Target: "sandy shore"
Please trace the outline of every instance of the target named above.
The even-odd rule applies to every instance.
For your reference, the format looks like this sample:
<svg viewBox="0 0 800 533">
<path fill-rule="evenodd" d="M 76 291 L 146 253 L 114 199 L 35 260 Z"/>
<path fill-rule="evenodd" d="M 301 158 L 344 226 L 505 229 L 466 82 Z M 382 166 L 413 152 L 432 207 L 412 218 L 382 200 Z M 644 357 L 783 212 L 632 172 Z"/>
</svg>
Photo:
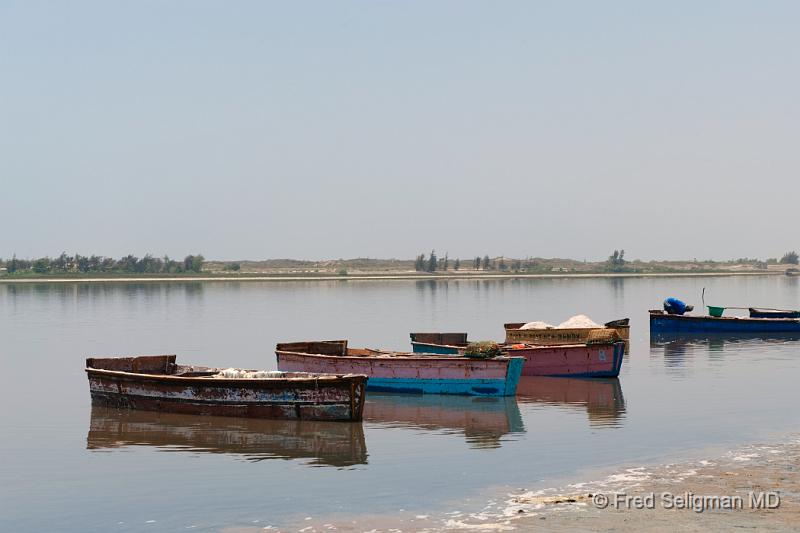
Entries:
<svg viewBox="0 0 800 533">
<path fill-rule="evenodd" d="M 453 504 L 454 510 L 438 515 L 399 511 L 394 515 L 308 516 L 289 527 L 266 526 L 273 531 L 338 532 L 474 531 L 478 532 L 517 531 L 619 531 L 627 532 L 724 531 L 747 529 L 762 531 L 796 531 L 800 522 L 800 437 L 794 436 L 784 443 L 744 446 L 717 457 L 649 467 L 635 466 L 620 468 L 597 476 L 594 480 L 569 484 L 559 487 L 505 494 L 488 501 L 481 510 L 470 512 Z M 248 528 L 234 528 L 228 531 L 252 531 Z M 757 509 L 760 497 L 763 505 Z"/>
<path fill-rule="evenodd" d="M 480 274 L 474 273 L 421 275 L 412 273 L 402 274 L 353 274 L 345 276 L 331 275 L 311 276 L 295 275 L 244 275 L 153 277 L 140 277 L 60 278 L 56 277 L 26 278 L 0 277 L 0 284 L 49 283 L 108 283 L 191 282 L 228 282 L 233 281 L 252 282 L 343 281 L 427 280 L 486 280 L 509 279 L 554 279 L 575 278 L 579 279 L 600 278 L 644 278 L 761 276 L 783 275 L 782 272 L 760 271 L 762 272 L 708 272 L 702 273 L 690 272 L 648 273 L 565 273 L 541 274 Z"/>
<path fill-rule="evenodd" d="M 764 531 L 796 531 L 800 522 L 800 438 L 795 437 L 790 442 L 776 445 L 753 445 L 737 449 L 717 458 L 648 468 L 636 467 L 625 469 L 595 482 L 573 484 L 559 489 L 530 492 L 512 496 L 503 512 L 503 516 L 518 518 L 495 523 L 521 529 L 535 528 L 556 531 L 726 531 L 743 528 Z"/>
</svg>

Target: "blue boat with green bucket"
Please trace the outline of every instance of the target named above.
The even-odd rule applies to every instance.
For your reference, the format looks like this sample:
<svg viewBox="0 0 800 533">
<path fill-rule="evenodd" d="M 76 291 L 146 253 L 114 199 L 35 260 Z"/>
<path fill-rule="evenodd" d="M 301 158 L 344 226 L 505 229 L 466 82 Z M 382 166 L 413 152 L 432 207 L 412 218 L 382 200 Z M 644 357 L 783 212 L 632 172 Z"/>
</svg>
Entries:
<svg viewBox="0 0 800 533">
<path fill-rule="evenodd" d="M 750 312 L 749 316 L 738 316 L 726 317 L 722 315 L 726 309 L 741 309 L 728 307 L 709 306 L 709 315 L 671 314 L 663 310 L 649 310 L 651 333 L 674 332 L 714 332 L 737 333 L 800 333 L 800 313 L 793 311 L 747 308 Z"/>
</svg>

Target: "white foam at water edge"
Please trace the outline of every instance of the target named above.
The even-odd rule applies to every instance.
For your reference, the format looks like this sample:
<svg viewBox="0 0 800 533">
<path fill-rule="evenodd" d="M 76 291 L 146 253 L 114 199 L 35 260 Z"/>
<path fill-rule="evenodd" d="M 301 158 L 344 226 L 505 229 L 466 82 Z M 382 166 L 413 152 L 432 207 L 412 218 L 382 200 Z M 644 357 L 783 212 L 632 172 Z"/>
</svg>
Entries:
<svg viewBox="0 0 800 533">
<path fill-rule="evenodd" d="M 463 522 L 450 519 L 445 522 L 445 527 L 452 529 L 477 530 L 486 531 L 486 530 L 505 531 L 515 530 L 516 529 L 506 523 L 478 524 L 468 524 Z"/>
<path fill-rule="evenodd" d="M 760 454 L 752 453 L 742 453 L 744 454 L 734 455 L 732 458 L 733 461 L 742 462 L 749 461 L 755 458 L 761 457 L 760 456 Z"/>
</svg>

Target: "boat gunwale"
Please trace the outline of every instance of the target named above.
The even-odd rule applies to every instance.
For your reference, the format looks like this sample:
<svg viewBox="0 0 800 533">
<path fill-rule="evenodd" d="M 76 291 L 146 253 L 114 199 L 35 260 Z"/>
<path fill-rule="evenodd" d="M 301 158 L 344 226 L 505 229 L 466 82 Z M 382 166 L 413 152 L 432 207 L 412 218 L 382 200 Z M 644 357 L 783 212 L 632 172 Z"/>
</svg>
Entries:
<svg viewBox="0 0 800 533">
<path fill-rule="evenodd" d="M 122 378 L 131 381 L 140 381 L 187 384 L 209 386 L 233 386 L 250 385 L 246 388 L 271 388 L 286 385 L 296 386 L 300 385 L 317 386 L 320 381 L 326 384 L 333 384 L 337 382 L 351 382 L 366 381 L 369 377 L 364 374 L 326 374 L 322 373 L 314 374 L 314 377 L 277 377 L 255 378 L 220 378 L 209 376 L 181 376 L 165 374 L 151 374 L 101 369 L 86 367 L 85 372 L 90 376 Z"/>
<path fill-rule="evenodd" d="M 418 361 L 422 362 L 437 361 L 458 361 L 481 362 L 489 362 L 494 361 L 506 363 L 514 359 L 524 359 L 524 357 L 518 356 L 500 356 L 489 358 L 470 358 L 463 355 L 455 354 L 426 354 L 410 352 L 386 352 L 385 354 L 371 355 L 337 355 L 317 354 L 305 352 L 300 352 L 276 349 L 276 354 L 302 355 L 306 356 L 322 358 L 351 360 L 374 361 Z"/>
<path fill-rule="evenodd" d="M 779 318 L 757 317 L 744 316 L 742 317 L 726 316 L 717 317 L 706 315 L 672 315 L 659 310 L 649 310 L 650 319 L 657 318 L 665 318 L 669 320 L 704 321 L 736 321 L 762 323 L 789 323 L 800 324 L 800 318 Z"/>
<path fill-rule="evenodd" d="M 553 350 L 561 349 L 584 348 L 595 346 L 612 346 L 618 343 L 626 343 L 621 339 L 619 340 L 612 340 L 600 342 L 595 342 L 591 344 L 583 343 L 561 344 L 548 345 L 544 344 L 532 344 L 519 348 L 513 348 L 513 346 L 525 343 L 498 343 L 500 347 L 501 351 L 517 351 L 534 349 Z M 431 343 L 417 342 L 412 342 L 412 345 L 417 344 L 422 345 L 442 347 L 464 349 L 465 346 L 448 345 Z M 415 352 L 421 354 L 425 352 Z M 514 356 L 505 356 L 509 358 Z M 464 357 L 462 354 L 458 356 Z"/>
<path fill-rule="evenodd" d="M 520 328 L 529 322 L 512 322 L 510 323 L 504 323 L 503 327 L 506 332 L 511 331 L 572 331 L 595 330 L 607 329 L 614 330 L 630 330 L 630 324 L 623 325 L 611 326 L 604 324 L 594 327 L 582 327 L 560 328 L 556 326 L 552 326 L 544 328 L 533 328 L 524 330 Z M 619 320 L 626 320 L 624 319 L 616 319 Z"/>
</svg>

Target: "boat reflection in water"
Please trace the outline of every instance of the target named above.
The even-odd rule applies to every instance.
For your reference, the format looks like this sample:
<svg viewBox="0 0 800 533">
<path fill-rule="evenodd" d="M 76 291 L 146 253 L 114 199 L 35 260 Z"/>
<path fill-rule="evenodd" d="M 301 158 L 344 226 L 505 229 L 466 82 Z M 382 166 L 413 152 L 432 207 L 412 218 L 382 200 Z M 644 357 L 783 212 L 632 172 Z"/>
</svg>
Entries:
<svg viewBox="0 0 800 533">
<path fill-rule="evenodd" d="M 519 402 L 524 403 L 532 402 L 585 409 L 591 426 L 602 427 L 619 427 L 621 420 L 625 418 L 626 409 L 621 384 L 618 378 L 588 379 L 553 377 L 523 376 L 518 386 L 517 398 Z"/>
<path fill-rule="evenodd" d="M 259 461 L 267 459 L 309 459 L 308 465 L 346 467 L 367 463 L 367 451 L 361 423 L 219 417 L 132 410 L 122 410 L 93 406 L 86 448 L 93 450 L 104 450 L 137 446 L 155 447 L 165 451 L 230 454 L 248 461 Z"/>
<path fill-rule="evenodd" d="M 364 410 L 364 421 L 392 427 L 418 428 L 455 433 L 463 433 L 470 448 L 499 448 L 504 440 L 516 434 L 524 433 L 525 429 L 515 397 L 485 397 L 442 395 L 416 395 L 381 393 L 372 392 L 367 395 Z"/>
<path fill-rule="evenodd" d="M 800 341 L 800 333 L 765 333 L 687 333 L 660 333 L 651 335 L 651 357 L 663 356 L 664 364 L 667 368 L 676 369 L 684 368 L 687 364 L 687 359 L 695 353 L 705 352 L 710 358 L 722 358 L 726 350 L 747 349 L 779 344 L 790 344 Z"/>
</svg>

